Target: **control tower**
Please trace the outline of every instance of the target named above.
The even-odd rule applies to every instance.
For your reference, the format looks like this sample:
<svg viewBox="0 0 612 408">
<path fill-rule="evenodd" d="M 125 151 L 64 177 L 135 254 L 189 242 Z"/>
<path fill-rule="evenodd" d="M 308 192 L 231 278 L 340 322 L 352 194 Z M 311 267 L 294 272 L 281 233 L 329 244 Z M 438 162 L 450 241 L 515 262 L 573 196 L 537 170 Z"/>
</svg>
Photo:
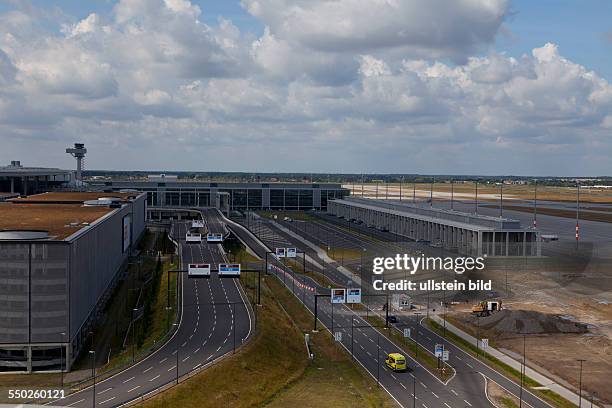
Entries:
<svg viewBox="0 0 612 408">
<path fill-rule="evenodd" d="M 76 182 L 82 182 L 83 161 L 88 150 L 85 148 L 83 143 L 75 143 L 73 148 L 67 148 L 65 152 L 76 158 L 77 162 L 76 177 Z"/>
</svg>

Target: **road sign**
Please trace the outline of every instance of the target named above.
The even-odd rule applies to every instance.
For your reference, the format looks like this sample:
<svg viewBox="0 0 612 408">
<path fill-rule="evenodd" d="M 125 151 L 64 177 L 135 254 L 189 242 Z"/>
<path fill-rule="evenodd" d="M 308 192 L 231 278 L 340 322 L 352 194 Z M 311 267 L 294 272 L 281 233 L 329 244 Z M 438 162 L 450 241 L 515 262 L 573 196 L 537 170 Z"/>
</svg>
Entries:
<svg viewBox="0 0 612 408">
<path fill-rule="evenodd" d="M 200 220 L 193 220 L 192 223 L 192 228 L 204 228 L 204 222 Z"/>
<path fill-rule="evenodd" d="M 337 303 L 335 304 L 342 303 L 346 303 L 346 289 L 342 288 L 332 288 L 331 291 L 331 303 Z"/>
<path fill-rule="evenodd" d="M 407 338 L 411 337 L 411 329 L 409 328 L 404 328 L 403 331 L 404 337 Z"/>
<path fill-rule="evenodd" d="M 210 275 L 211 269 L 210 264 L 188 264 L 188 277 L 192 278 L 209 277 L 210 277 Z"/>
<path fill-rule="evenodd" d="M 275 250 L 275 254 L 277 258 L 282 258 L 286 257 L 286 248 L 276 248 Z"/>
<path fill-rule="evenodd" d="M 447 362 L 445 361 L 449 361 L 449 352 L 448 350 L 444 350 L 442 354 L 442 361 Z"/>
<path fill-rule="evenodd" d="M 361 303 L 361 288 L 348 288 L 347 290 L 346 303 Z"/>
<path fill-rule="evenodd" d="M 221 233 L 208 233 L 207 236 L 207 242 L 223 242 L 223 234 Z"/>
<path fill-rule="evenodd" d="M 441 358 L 443 354 L 444 350 L 444 346 L 445 345 L 437 343 L 439 344 L 435 344 L 435 351 L 434 353 L 437 358 Z"/>
<path fill-rule="evenodd" d="M 240 276 L 241 268 L 240 264 L 219 264 L 218 267 L 219 267 L 218 272 L 219 276 L 222 277 L 238 277 Z"/>
<path fill-rule="evenodd" d="M 481 348 L 484 350 L 488 349 L 489 345 L 489 339 L 487 338 L 483 338 L 481 341 Z"/>
<path fill-rule="evenodd" d="M 342 341 L 342 332 L 338 331 L 336 332 L 334 332 L 334 337 L 335 341 L 340 342 Z"/>
<path fill-rule="evenodd" d="M 297 249 L 295 248 L 286 248 L 286 257 L 289 258 L 296 258 L 297 256 Z"/>
<path fill-rule="evenodd" d="M 188 233 L 190 232 L 186 233 L 186 242 L 189 243 L 201 243 L 202 240 L 201 235 L 200 233 Z"/>
</svg>

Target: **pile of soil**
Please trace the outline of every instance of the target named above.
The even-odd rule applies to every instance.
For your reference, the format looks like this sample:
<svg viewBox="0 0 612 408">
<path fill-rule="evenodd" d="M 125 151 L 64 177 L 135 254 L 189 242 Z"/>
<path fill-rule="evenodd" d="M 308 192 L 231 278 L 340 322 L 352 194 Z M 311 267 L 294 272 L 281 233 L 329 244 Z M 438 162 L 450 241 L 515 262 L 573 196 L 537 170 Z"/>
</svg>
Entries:
<svg viewBox="0 0 612 408">
<path fill-rule="evenodd" d="M 546 314 L 535 311 L 515 310 L 504 309 L 489 316 L 478 318 L 474 316 L 470 317 L 470 323 L 474 325 L 479 324 L 482 329 L 490 330 L 501 336 L 505 335 L 526 334 L 580 334 L 589 332 L 586 324 L 573 321 L 568 318 L 559 315 L 551 314 Z M 479 323 L 475 319 L 480 319 Z"/>
</svg>

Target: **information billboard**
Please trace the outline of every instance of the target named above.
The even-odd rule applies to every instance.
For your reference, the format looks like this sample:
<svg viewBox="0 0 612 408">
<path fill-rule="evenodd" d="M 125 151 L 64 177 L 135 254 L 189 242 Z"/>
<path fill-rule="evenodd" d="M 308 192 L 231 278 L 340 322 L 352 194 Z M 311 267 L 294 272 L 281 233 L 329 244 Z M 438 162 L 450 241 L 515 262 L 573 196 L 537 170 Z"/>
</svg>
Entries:
<svg viewBox="0 0 612 408">
<path fill-rule="evenodd" d="M 346 303 L 361 303 L 361 296 L 362 298 L 361 288 L 348 288 L 347 290 Z"/>
<path fill-rule="evenodd" d="M 128 250 L 131 244 L 131 215 L 127 215 L 123 217 L 122 230 L 123 246 L 122 248 L 124 253 Z"/>
<path fill-rule="evenodd" d="M 276 248 L 275 250 L 275 254 L 277 258 L 282 258 L 286 257 L 286 248 Z"/>
<path fill-rule="evenodd" d="M 286 257 L 289 258 L 296 258 L 297 256 L 297 249 L 295 248 L 286 248 Z"/>
<path fill-rule="evenodd" d="M 332 288 L 331 291 L 331 303 L 346 303 L 346 290 L 343 288 Z"/>
<path fill-rule="evenodd" d="M 241 269 L 241 265 L 239 264 L 219 264 L 218 267 L 219 267 L 218 272 L 219 276 L 222 277 L 239 277 L 240 275 Z"/>
<path fill-rule="evenodd" d="M 188 232 L 187 234 L 186 232 L 186 242 L 189 243 L 201 243 L 202 239 L 201 234 L 199 233 L 192 233 Z"/>
<path fill-rule="evenodd" d="M 223 242 L 223 234 L 221 233 L 208 233 L 207 236 L 207 242 L 212 242 L 216 243 L 219 242 Z"/>
<path fill-rule="evenodd" d="M 211 268 L 210 264 L 188 264 L 188 277 L 192 278 L 209 277 L 210 277 L 211 272 Z"/>
<path fill-rule="evenodd" d="M 200 220 L 193 220 L 192 223 L 192 228 L 204 228 L 204 221 Z"/>
</svg>

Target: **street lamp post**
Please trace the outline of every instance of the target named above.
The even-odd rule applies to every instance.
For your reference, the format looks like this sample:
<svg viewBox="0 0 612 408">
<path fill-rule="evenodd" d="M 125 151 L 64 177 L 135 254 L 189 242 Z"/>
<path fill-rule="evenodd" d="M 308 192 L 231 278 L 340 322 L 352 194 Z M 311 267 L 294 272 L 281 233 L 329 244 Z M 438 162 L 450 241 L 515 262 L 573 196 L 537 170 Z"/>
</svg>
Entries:
<svg viewBox="0 0 612 408">
<path fill-rule="evenodd" d="M 138 309 L 137 308 L 133 308 L 132 311 L 132 363 L 134 363 L 135 359 L 135 321 L 134 316 L 136 311 L 137 313 Z"/>
<path fill-rule="evenodd" d="M 64 370 L 66 366 L 65 362 L 64 361 L 64 351 L 63 353 L 64 344 L 60 344 L 60 365 L 61 385 L 62 390 L 64 387 Z M 62 340 L 66 341 L 65 340 L 66 333 L 64 332 L 60 333 L 61 337 L 62 335 Z"/>
<path fill-rule="evenodd" d="M 95 404 L 96 394 L 95 388 L 96 384 L 95 361 L 95 350 L 89 350 L 89 354 L 91 355 L 91 364 L 93 383 L 93 405 L 91 406 L 95 407 L 96 403 Z"/>
<path fill-rule="evenodd" d="M 583 359 L 580 359 L 576 360 L 580 363 L 579 378 L 579 408 L 583 407 L 582 406 L 582 373 L 583 363 L 587 360 Z"/>
</svg>

